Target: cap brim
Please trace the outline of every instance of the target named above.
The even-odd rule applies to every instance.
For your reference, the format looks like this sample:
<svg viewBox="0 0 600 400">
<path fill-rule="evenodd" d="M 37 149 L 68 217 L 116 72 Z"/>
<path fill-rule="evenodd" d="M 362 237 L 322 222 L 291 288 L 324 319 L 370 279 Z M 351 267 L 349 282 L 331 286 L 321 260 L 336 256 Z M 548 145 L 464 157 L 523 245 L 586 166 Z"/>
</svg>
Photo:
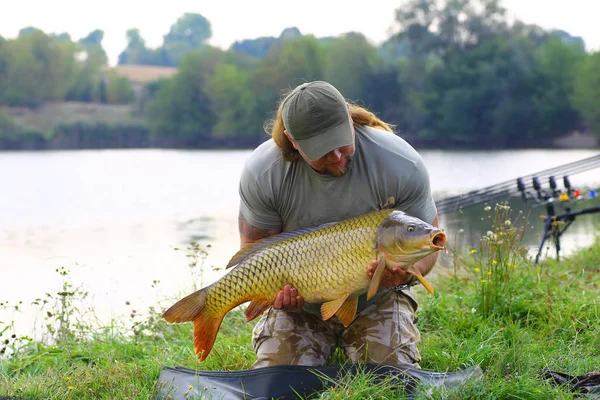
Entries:
<svg viewBox="0 0 600 400">
<path fill-rule="evenodd" d="M 312 161 L 316 161 L 331 151 L 338 148 L 352 145 L 353 141 L 352 128 L 348 119 L 348 121 L 341 124 L 317 136 L 301 140 L 296 140 L 296 143 L 307 158 Z"/>
</svg>

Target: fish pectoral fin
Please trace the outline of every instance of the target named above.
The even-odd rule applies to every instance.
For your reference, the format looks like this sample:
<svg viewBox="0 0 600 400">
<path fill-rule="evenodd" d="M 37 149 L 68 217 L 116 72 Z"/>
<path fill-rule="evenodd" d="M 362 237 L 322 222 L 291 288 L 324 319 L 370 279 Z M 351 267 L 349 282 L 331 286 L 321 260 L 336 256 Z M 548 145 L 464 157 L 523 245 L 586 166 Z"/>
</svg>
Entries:
<svg viewBox="0 0 600 400">
<path fill-rule="evenodd" d="M 434 291 L 432 287 L 429 283 L 422 275 L 420 271 L 413 265 L 411 265 L 407 270 L 407 272 L 415 276 L 419 281 L 431 295 L 434 295 Z"/>
<path fill-rule="evenodd" d="M 339 309 L 336 314 L 335 314 L 346 327 L 350 325 L 354 318 L 355 317 L 358 305 L 358 297 L 348 297 Z"/>
<path fill-rule="evenodd" d="M 346 300 L 349 296 L 349 293 L 337 299 L 326 302 L 321 305 L 321 311 L 323 320 L 327 320 L 334 316 L 342 306 Z"/>
<path fill-rule="evenodd" d="M 378 265 L 374 273 L 370 282 L 369 287 L 367 294 L 367 299 L 370 300 L 377 292 L 379 288 L 384 272 L 386 268 L 386 261 L 384 257 L 380 256 Z"/>
<path fill-rule="evenodd" d="M 256 299 L 252 300 L 248 307 L 246 308 L 245 313 L 246 320 L 247 322 L 251 321 L 262 314 L 266 310 L 273 304 L 272 300 L 262 299 Z"/>
</svg>

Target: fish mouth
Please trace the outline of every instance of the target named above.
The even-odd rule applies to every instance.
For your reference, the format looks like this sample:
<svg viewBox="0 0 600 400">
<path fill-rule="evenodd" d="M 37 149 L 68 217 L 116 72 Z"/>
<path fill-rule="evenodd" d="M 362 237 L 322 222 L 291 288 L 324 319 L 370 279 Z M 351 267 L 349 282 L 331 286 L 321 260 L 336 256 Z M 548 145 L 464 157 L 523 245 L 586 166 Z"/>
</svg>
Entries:
<svg viewBox="0 0 600 400">
<path fill-rule="evenodd" d="M 446 241 L 447 239 L 446 234 L 440 231 L 440 232 L 433 233 L 430 239 L 430 245 L 434 248 L 438 250 L 444 250 L 446 247 Z"/>
</svg>

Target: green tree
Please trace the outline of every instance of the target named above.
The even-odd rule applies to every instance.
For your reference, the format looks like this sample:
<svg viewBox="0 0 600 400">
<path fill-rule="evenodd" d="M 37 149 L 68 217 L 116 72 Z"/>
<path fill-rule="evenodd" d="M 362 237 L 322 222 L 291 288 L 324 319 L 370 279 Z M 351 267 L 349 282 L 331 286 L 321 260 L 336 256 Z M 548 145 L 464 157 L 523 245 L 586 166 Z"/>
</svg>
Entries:
<svg viewBox="0 0 600 400">
<path fill-rule="evenodd" d="M 230 64 L 224 64 L 217 67 L 208 87 L 208 93 L 212 106 L 214 114 L 218 117 L 212 131 L 212 136 L 217 137 L 229 137 L 256 136 L 255 121 L 253 113 L 255 108 L 255 99 L 253 94 L 250 89 L 248 73 L 239 69 L 236 65 Z"/>
<path fill-rule="evenodd" d="M 4 40 L 0 40 L 0 104 L 7 104 L 6 94 L 8 90 L 8 85 L 10 84 L 9 77 L 9 57 L 10 57 L 8 41 Z"/>
<path fill-rule="evenodd" d="M 377 58 L 377 49 L 367 42 L 366 38 L 361 33 L 349 33 L 342 36 L 326 46 L 326 68 L 325 72 L 326 80 L 336 86 L 345 97 L 351 99 L 359 99 L 363 97 L 363 85 L 362 80 L 366 76 L 370 74 L 375 65 Z"/>
<path fill-rule="evenodd" d="M 494 38 L 508 29 L 505 19 L 506 12 L 504 8 L 500 6 L 500 0 L 405 0 L 402 5 L 396 11 L 396 21 L 400 28 L 400 32 L 396 36 L 397 41 L 407 43 L 411 52 L 415 54 L 425 54 L 432 53 L 443 55 L 449 52 L 466 50 Z"/>
<path fill-rule="evenodd" d="M 397 133 L 405 134 L 410 130 L 408 123 L 410 111 L 410 107 L 407 102 L 406 89 L 406 84 L 400 80 L 400 61 L 396 61 L 386 60 L 379 58 L 372 70 L 367 73 L 360 78 L 362 94 L 360 98 L 366 107 L 377 114 L 383 120 L 394 125 Z"/>
<path fill-rule="evenodd" d="M 536 68 L 539 78 L 537 85 L 537 93 L 535 97 L 535 104 L 540 116 L 540 133 L 553 136 L 563 135 L 579 127 L 581 118 L 578 112 L 572 104 L 571 100 L 574 90 L 577 69 L 586 56 L 585 50 L 582 44 L 578 42 L 567 43 L 561 38 L 557 36 L 552 36 L 541 46 L 536 50 Z"/>
<path fill-rule="evenodd" d="M 188 44 L 191 49 L 195 49 L 205 45 L 210 38 L 212 34 L 210 22 L 202 15 L 195 13 L 186 13 L 181 17 L 172 25 L 168 34 L 164 36 L 164 43 L 168 44 L 176 42 L 184 42 Z"/>
<path fill-rule="evenodd" d="M 407 134 L 428 137 L 432 136 L 433 122 L 439 117 L 438 110 L 441 93 L 439 89 L 439 80 L 442 74 L 444 62 L 440 57 L 434 54 L 428 55 L 416 55 L 401 58 L 398 63 L 398 79 L 403 89 L 403 97 L 404 103 L 398 104 L 398 107 L 402 107 L 401 118 L 396 122 L 401 130 Z"/>
<path fill-rule="evenodd" d="M 104 37 L 104 31 L 97 29 L 88 34 L 86 37 L 79 40 L 79 43 L 83 49 L 87 54 L 88 64 L 101 65 L 106 65 L 108 61 L 108 58 L 106 53 L 102 46 L 102 41 Z"/>
<path fill-rule="evenodd" d="M 213 128 L 218 120 L 210 100 L 209 92 L 209 84 L 218 66 L 222 64 L 225 58 L 224 52 L 216 48 L 206 46 L 188 54 L 184 59 L 176 75 L 162 83 L 148 109 L 148 119 L 152 136 L 162 142 L 179 146 L 196 146 L 205 141 L 210 139 Z"/>
<path fill-rule="evenodd" d="M 65 42 L 72 42 L 70 34 L 66 32 L 62 32 L 64 33 L 56 34 L 51 34 L 50 36 L 54 39 L 58 41 Z"/>
<path fill-rule="evenodd" d="M 534 96 L 536 92 L 536 79 L 534 52 L 534 45 L 529 39 L 521 37 L 507 41 L 499 38 L 488 42 L 465 53 L 450 53 L 445 62 L 434 68 L 426 80 L 425 98 L 421 103 L 424 107 L 426 119 L 425 128 L 420 134 L 434 138 L 443 139 L 451 138 L 456 141 L 479 144 L 513 146 L 523 145 L 538 134 L 539 116 L 534 106 Z"/>
<path fill-rule="evenodd" d="M 38 30 L 25 34 L 16 39 L 5 42 L 2 47 L 3 56 L 0 68 L 0 78 L 2 89 L 0 96 L 0 103 L 18 106 L 37 106 L 47 101 L 63 99 L 68 88 L 67 84 L 73 61 L 73 54 L 72 47 L 67 46 Z"/>
<path fill-rule="evenodd" d="M 267 56 L 260 61 L 251 78 L 250 88 L 256 95 L 256 118 L 263 121 L 273 115 L 282 94 L 287 91 L 304 82 L 325 79 L 325 53 L 323 45 L 313 36 L 302 36 L 304 37 L 282 40 L 271 47 Z"/>
<path fill-rule="evenodd" d="M 126 32 L 127 42 L 128 42 L 127 47 L 123 52 L 121 52 L 118 58 L 118 64 L 156 65 L 160 66 L 163 65 L 168 65 L 168 58 L 165 50 L 161 48 L 156 50 L 148 49 L 145 44 L 145 42 L 137 28 L 130 29 Z"/>
<path fill-rule="evenodd" d="M 110 104 L 128 104 L 134 101 L 135 97 L 135 93 L 130 80 L 127 77 L 119 76 L 116 72 L 112 71 L 107 74 L 105 79 L 101 82 L 106 82 L 105 86 L 106 94 L 106 102 Z"/>
<path fill-rule="evenodd" d="M 169 33 L 163 37 L 163 50 L 166 54 L 167 60 L 167 65 L 175 66 L 179 65 L 186 54 L 191 51 L 199 48 L 205 45 L 210 38 L 212 34 L 210 22 L 202 15 L 194 13 L 186 13 L 176 21 L 171 27 Z"/>
<path fill-rule="evenodd" d="M 101 78 L 98 83 L 97 92 L 92 94 L 94 100 L 102 104 L 107 104 L 108 102 L 108 97 L 107 80 L 103 78 Z"/>
<path fill-rule="evenodd" d="M 72 79 L 66 97 L 67 100 L 76 101 L 106 103 L 108 100 L 106 82 L 104 80 L 102 70 L 107 63 L 108 59 L 106 53 L 101 43 L 105 34 L 100 30 L 94 30 L 88 34 L 85 38 L 80 39 L 77 45 L 77 51 L 75 55 L 75 63 L 71 75 Z"/>
<path fill-rule="evenodd" d="M 233 51 L 244 53 L 252 57 L 259 58 L 265 57 L 272 45 L 277 41 L 277 37 L 261 37 L 254 39 L 247 39 L 235 42 L 230 46 Z"/>
<path fill-rule="evenodd" d="M 593 134 L 600 136 L 600 103 L 600 52 L 595 52 L 587 57 L 581 64 L 577 70 L 575 81 L 575 86 L 572 100 L 575 107 L 580 113 Z"/>
<path fill-rule="evenodd" d="M 14 134 L 18 129 L 11 115 L 6 111 L 0 108 L 0 137 L 7 136 Z"/>
<path fill-rule="evenodd" d="M 43 31 L 37 28 L 32 26 L 28 26 L 19 30 L 18 37 L 19 38 L 30 35 L 38 33 L 43 33 Z"/>
</svg>

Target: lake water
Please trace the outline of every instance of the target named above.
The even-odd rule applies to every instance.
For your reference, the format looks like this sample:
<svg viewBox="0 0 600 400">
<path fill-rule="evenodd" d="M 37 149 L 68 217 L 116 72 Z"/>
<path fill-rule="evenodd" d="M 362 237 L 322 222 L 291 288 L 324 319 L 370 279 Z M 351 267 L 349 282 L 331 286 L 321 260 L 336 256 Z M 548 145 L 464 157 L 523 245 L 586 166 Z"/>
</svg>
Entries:
<svg viewBox="0 0 600 400">
<path fill-rule="evenodd" d="M 60 267 L 67 268 L 71 281 L 89 294 L 87 303 L 102 322 L 128 315 L 133 308 L 142 311 L 166 298 L 174 299 L 189 292 L 192 286 L 187 245 L 192 240 L 209 247 L 202 284 L 209 283 L 224 273 L 210 267 L 223 267 L 239 247 L 237 228 L 238 180 L 244 161 L 252 151 L 107 150 L 89 151 L 23 152 L 0 152 L 0 302 L 23 302 L 20 314 L 0 306 L 0 322 L 15 321 L 16 331 L 27 331 L 40 316 L 31 302 L 48 292 L 56 294 L 63 279 L 56 271 Z M 599 151 L 587 150 L 454 151 L 425 150 L 421 152 L 428 166 L 436 199 L 463 193 L 596 155 Z M 441 215 L 440 225 L 451 236 L 461 228 L 465 246 L 475 242 L 486 229 L 482 204 L 468 209 L 462 214 Z M 565 254 L 578 247 L 590 244 L 600 224 L 600 213 L 579 217 L 562 238 Z M 600 168 L 571 176 L 573 186 L 600 187 Z M 543 225 L 535 218 L 526 240 L 531 247 L 537 246 Z M 543 207 L 532 210 L 533 217 L 543 212 Z M 599 203 L 580 202 L 577 208 Z"/>
</svg>

